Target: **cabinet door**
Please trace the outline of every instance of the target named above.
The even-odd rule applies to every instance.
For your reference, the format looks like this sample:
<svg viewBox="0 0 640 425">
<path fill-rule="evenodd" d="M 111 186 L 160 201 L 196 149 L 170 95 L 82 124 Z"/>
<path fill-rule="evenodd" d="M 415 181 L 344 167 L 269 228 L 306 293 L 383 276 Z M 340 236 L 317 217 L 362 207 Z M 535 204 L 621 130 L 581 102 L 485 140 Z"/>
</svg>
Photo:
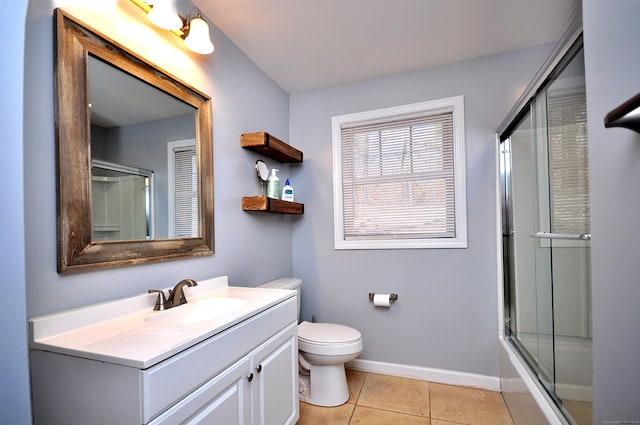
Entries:
<svg viewBox="0 0 640 425">
<path fill-rule="evenodd" d="M 298 371 L 297 324 L 293 323 L 281 332 L 257 349 L 252 356 L 252 364 L 254 376 L 252 392 L 253 404 L 253 425 L 294 425 L 299 417 Z"/>
<path fill-rule="evenodd" d="M 196 424 L 209 425 L 234 424 L 243 425 L 251 425 L 251 406 L 250 381 L 248 377 L 250 373 L 250 359 L 245 357 L 183 399 L 177 404 L 150 423 L 150 425 Z"/>
</svg>

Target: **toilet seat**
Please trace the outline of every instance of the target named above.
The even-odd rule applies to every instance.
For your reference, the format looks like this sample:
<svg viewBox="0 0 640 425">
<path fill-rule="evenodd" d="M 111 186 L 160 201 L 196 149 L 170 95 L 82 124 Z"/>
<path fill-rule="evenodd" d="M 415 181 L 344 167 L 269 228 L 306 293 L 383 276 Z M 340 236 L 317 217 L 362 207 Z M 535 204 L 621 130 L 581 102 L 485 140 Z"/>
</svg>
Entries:
<svg viewBox="0 0 640 425">
<path fill-rule="evenodd" d="M 343 325 L 328 323 L 313 323 L 304 321 L 298 325 L 298 347 L 300 351 L 312 354 L 330 356 L 346 355 L 361 352 L 363 348 L 362 337 L 361 333 L 355 329 Z"/>
</svg>

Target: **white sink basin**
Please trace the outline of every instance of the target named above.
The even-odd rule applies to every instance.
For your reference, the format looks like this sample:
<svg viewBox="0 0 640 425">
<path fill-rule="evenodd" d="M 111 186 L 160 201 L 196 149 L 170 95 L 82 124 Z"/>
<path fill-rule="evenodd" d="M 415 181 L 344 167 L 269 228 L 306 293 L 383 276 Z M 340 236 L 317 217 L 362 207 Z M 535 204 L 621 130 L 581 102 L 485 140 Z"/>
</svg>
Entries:
<svg viewBox="0 0 640 425">
<path fill-rule="evenodd" d="M 229 286 L 226 275 L 200 281 L 196 287 L 186 288 L 188 303 L 163 311 L 152 311 L 157 295 L 144 293 L 135 296 L 29 319 L 31 348 L 80 357 L 142 369 L 146 369 L 231 327 L 293 296 L 294 292 L 280 289 L 237 287 Z"/>
<path fill-rule="evenodd" d="M 211 297 L 190 302 L 150 316 L 146 320 L 150 322 L 169 324 L 196 324 L 213 320 L 232 313 L 240 309 L 246 305 L 248 301 L 246 299 L 223 297 Z"/>
</svg>

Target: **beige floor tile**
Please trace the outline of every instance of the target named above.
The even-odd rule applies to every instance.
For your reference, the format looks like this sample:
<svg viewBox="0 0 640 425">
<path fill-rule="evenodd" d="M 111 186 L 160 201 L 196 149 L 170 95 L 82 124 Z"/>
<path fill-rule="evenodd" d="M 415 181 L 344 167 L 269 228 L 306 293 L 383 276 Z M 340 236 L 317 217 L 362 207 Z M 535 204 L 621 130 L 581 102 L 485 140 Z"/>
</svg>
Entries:
<svg viewBox="0 0 640 425">
<path fill-rule="evenodd" d="M 431 419 L 431 424 L 429 425 L 464 425 L 466 424 L 461 424 L 458 422 L 443 421 L 441 420 L 435 419 Z"/>
<path fill-rule="evenodd" d="M 472 425 L 512 425 L 511 418 L 500 393 L 485 390 L 430 383 L 431 418 L 440 420 Z"/>
<path fill-rule="evenodd" d="M 365 372 L 358 371 L 346 369 L 346 373 L 349 390 L 349 400 L 346 402 L 355 404 L 359 396 L 365 380 L 367 373 Z"/>
<path fill-rule="evenodd" d="M 430 418 L 415 416 L 405 414 L 376 409 L 360 406 L 356 406 L 351 420 L 350 425 L 430 425 Z"/>
<path fill-rule="evenodd" d="M 429 383 L 424 381 L 402 378 L 373 374 L 367 374 L 363 387 L 357 402 L 357 405 L 425 417 L 429 417 Z"/>
<path fill-rule="evenodd" d="M 348 425 L 355 406 L 354 404 L 345 404 L 340 406 L 328 408 L 329 407 L 322 407 L 300 402 L 300 417 L 296 425 Z"/>
</svg>

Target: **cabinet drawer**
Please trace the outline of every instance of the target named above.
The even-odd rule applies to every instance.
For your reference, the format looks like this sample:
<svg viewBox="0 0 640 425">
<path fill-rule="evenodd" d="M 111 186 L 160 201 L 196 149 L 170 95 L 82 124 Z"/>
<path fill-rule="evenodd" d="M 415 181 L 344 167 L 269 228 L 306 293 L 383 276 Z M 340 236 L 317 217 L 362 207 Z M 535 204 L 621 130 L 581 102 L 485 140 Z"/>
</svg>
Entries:
<svg viewBox="0 0 640 425">
<path fill-rule="evenodd" d="M 180 353 L 161 363 L 141 372 L 142 396 L 142 422 L 147 423 L 237 360 L 251 351 L 261 342 L 266 340 L 297 320 L 297 302 L 295 297 L 286 300 L 261 313 L 246 320 Z"/>
</svg>

